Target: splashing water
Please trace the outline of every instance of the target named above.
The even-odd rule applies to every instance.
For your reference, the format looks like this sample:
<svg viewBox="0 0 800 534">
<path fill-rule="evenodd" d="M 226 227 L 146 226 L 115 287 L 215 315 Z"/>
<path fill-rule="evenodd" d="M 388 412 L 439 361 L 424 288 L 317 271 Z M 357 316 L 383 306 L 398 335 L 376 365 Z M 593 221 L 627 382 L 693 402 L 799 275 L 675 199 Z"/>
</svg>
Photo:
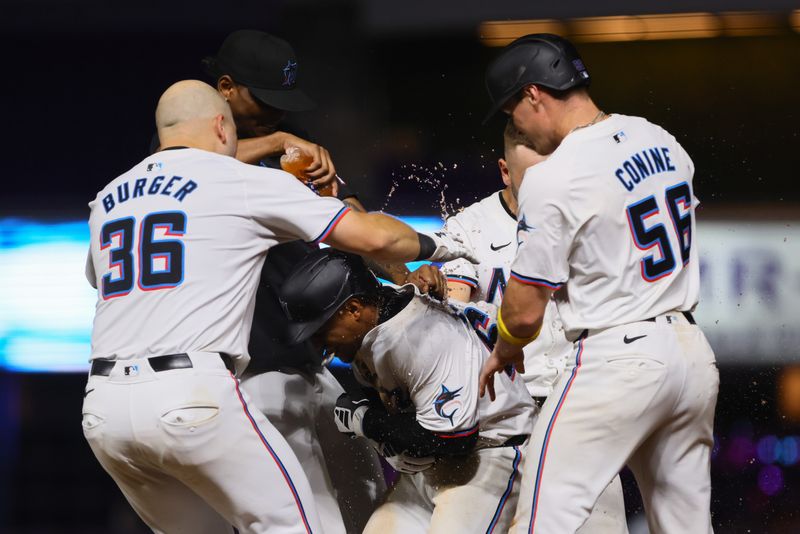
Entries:
<svg viewBox="0 0 800 534">
<path fill-rule="evenodd" d="M 387 210 L 395 193 L 409 184 L 415 184 L 417 190 L 430 193 L 433 200 L 430 205 L 438 210 L 443 220 L 463 209 L 460 203 L 460 198 L 456 198 L 454 202 L 447 202 L 446 193 L 448 186 L 449 171 L 457 169 L 458 164 L 454 163 L 450 166 L 446 166 L 442 162 L 438 162 L 430 167 L 413 163 L 401 165 L 400 170 L 392 172 L 392 183 L 383 205 L 381 211 Z"/>
</svg>

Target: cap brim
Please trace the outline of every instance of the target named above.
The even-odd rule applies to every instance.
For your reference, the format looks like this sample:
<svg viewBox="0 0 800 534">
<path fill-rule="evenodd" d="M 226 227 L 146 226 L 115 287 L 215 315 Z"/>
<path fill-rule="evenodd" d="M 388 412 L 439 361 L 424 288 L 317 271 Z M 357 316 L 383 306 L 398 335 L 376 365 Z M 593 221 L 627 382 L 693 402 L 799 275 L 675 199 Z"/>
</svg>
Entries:
<svg viewBox="0 0 800 534">
<path fill-rule="evenodd" d="M 292 112 L 307 111 L 316 107 L 316 103 L 300 89 L 276 90 L 265 89 L 256 87 L 247 86 L 251 93 L 259 100 L 267 105 L 280 110 Z"/>
<path fill-rule="evenodd" d="M 516 87 L 512 87 L 509 91 L 500 98 L 494 102 L 485 118 L 483 120 L 481 124 L 486 125 L 493 117 L 499 113 L 501 109 L 520 89 Z"/>
</svg>

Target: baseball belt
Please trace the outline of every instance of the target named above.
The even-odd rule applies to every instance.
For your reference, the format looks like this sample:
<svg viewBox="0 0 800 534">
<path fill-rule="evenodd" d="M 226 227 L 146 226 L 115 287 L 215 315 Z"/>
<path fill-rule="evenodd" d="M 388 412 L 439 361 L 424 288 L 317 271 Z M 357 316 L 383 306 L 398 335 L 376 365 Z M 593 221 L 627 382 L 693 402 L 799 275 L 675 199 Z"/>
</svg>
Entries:
<svg viewBox="0 0 800 534">
<path fill-rule="evenodd" d="M 687 311 L 680 312 L 691 325 L 697 325 L 691 313 Z M 590 333 L 588 329 L 582 331 L 580 335 L 574 339 L 575 342 L 579 339 L 584 339 L 588 337 Z M 656 322 L 657 317 L 653 317 L 645 319 L 640 322 Z M 574 341 L 572 339 L 568 338 L 570 341 Z"/>
<path fill-rule="evenodd" d="M 174 354 L 151 357 L 147 359 L 150 366 L 155 372 L 159 372 L 176 369 L 193 368 L 192 359 L 185 353 Z M 91 362 L 90 375 L 97 376 L 109 376 L 117 361 L 104 359 L 96 359 Z M 232 359 L 228 354 L 220 353 L 220 356 L 225 366 L 230 372 L 235 373 L 235 370 Z"/>
</svg>

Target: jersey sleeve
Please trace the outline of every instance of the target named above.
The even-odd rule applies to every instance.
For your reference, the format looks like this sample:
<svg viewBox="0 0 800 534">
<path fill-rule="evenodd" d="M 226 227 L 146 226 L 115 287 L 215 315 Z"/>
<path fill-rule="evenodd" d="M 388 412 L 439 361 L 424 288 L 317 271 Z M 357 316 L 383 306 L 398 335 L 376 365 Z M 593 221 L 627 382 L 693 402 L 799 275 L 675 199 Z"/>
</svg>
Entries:
<svg viewBox="0 0 800 534">
<path fill-rule="evenodd" d="M 469 286 L 472 291 L 476 291 L 479 285 L 478 274 L 476 266 L 463 258 L 460 258 L 443 264 L 442 271 L 447 278 L 447 282 L 453 282 L 463 284 Z M 467 245 L 476 250 L 470 238 L 469 232 L 462 223 L 458 215 L 448 218 L 443 229 L 449 233 L 456 236 L 460 239 Z"/>
<path fill-rule="evenodd" d="M 247 208 L 251 217 L 262 226 L 268 228 L 278 236 L 287 239 L 301 239 L 305 241 L 317 243 L 323 241 L 350 209 L 341 201 L 332 197 L 320 197 L 291 175 L 283 171 L 252 166 L 244 172 Z"/>
<path fill-rule="evenodd" d="M 423 318 L 427 327 L 425 331 L 409 332 L 410 337 L 406 337 L 406 349 L 395 353 L 393 360 L 398 378 L 404 377 L 412 404 L 415 408 L 417 422 L 424 428 L 443 438 L 466 437 L 478 431 L 478 381 L 472 369 L 473 360 L 467 356 L 472 339 L 461 332 L 456 333 L 452 330 L 464 328 L 464 324 L 455 319 L 440 316 L 433 310 L 428 310 Z M 406 356 L 401 359 L 396 357 L 401 353 Z M 421 343 L 414 343 L 414 339 L 419 339 Z"/>
<path fill-rule="evenodd" d="M 518 250 L 511 269 L 511 278 L 525 284 L 545 287 L 556 290 L 566 283 L 569 272 L 568 258 L 573 238 L 570 228 L 567 191 L 562 182 L 556 182 L 557 178 L 548 173 L 550 166 L 548 161 L 527 169 L 519 195 L 519 204 L 517 234 Z"/>
</svg>

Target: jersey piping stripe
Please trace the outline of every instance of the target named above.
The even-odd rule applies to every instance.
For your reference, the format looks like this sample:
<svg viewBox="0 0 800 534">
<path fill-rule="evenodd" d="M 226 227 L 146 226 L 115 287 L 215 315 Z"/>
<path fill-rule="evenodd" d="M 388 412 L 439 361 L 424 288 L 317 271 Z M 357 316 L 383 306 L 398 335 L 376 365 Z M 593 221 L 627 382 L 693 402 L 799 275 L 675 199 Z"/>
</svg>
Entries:
<svg viewBox="0 0 800 534">
<path fill-rule="evenodd" d="M 512 465 L 512 471 L 505 491 L 499 503 L 494 516 L 485 534 L 492 534 L 495 528 L 510 494 L 512 490 L 518 471 L 518 467 L 521 460 L 521 453 L 518 447 L 514 445 L 515 455 Z"/>
<path fill-rule="evenodd" d="M 231 374 L 231 378 L 234 380 L 236 392 L 244 410 L 246 416 L 270 455 L 278 466 L 292 493 L 307 533 L 311 534 L 312 530 L 308 522 L 304 508 L 293 482 L 285 467 L 277 455 L 268 442 L 250 413 L 247 404 L 244 399 L 239 388 L 238 380 Z"/>
<path fill-rule="evenodd" d="M 554 425 L 567 396 L 573 384 L 582 363 L 582 358 L 583 346 L 585 338 L 581 338 L 578 343 L 578 349 L 576 355 L 576 364 L 573 370 L 565 388 L 560 397 L 557 405 L 547 427 L 538 464 L 534 488 L 531 519 L 529 525 L 528 533 L 532 534 L 534 527 L 536 518 L 538 503 L 538 498 L 548 446 Z"/>
<path fill-rule="evenodd" d="M 448 282 L 460 283 L 469 286 L 474 289 L 478 289 L 478 281 L 472 278 L 464 276 L 458 275 L 447 275 L 446 278 Z"/>
<path fill-rule="evenodd" d="M 515 272 L 512 270 L 509 277 L 515 279 L 521 283 L 528 285 L 532 285 L 536 286 L 545 287 L 555 290 L 561 288 L 564 284 L 564 282 L 554 282 L 539 278 L 528 277 Z"/>
<path fill-rule="evenodd" d="M 315 243 L 323 242 L 334 229 L 345 215 L 352 209 L 348 207 L 343 207 L 332 219 L 323 231 L 317 238 L 311 242 Z"/>
<path fill-rule="evenodd" d="M 456 438 L 469 436 L 477 432 L 480 426 L 477 423 L 475 426 L 471 428 L 466 430 L 449 433 L 434 433 L 437 437 L 445 439 Z"/>
</svg>

